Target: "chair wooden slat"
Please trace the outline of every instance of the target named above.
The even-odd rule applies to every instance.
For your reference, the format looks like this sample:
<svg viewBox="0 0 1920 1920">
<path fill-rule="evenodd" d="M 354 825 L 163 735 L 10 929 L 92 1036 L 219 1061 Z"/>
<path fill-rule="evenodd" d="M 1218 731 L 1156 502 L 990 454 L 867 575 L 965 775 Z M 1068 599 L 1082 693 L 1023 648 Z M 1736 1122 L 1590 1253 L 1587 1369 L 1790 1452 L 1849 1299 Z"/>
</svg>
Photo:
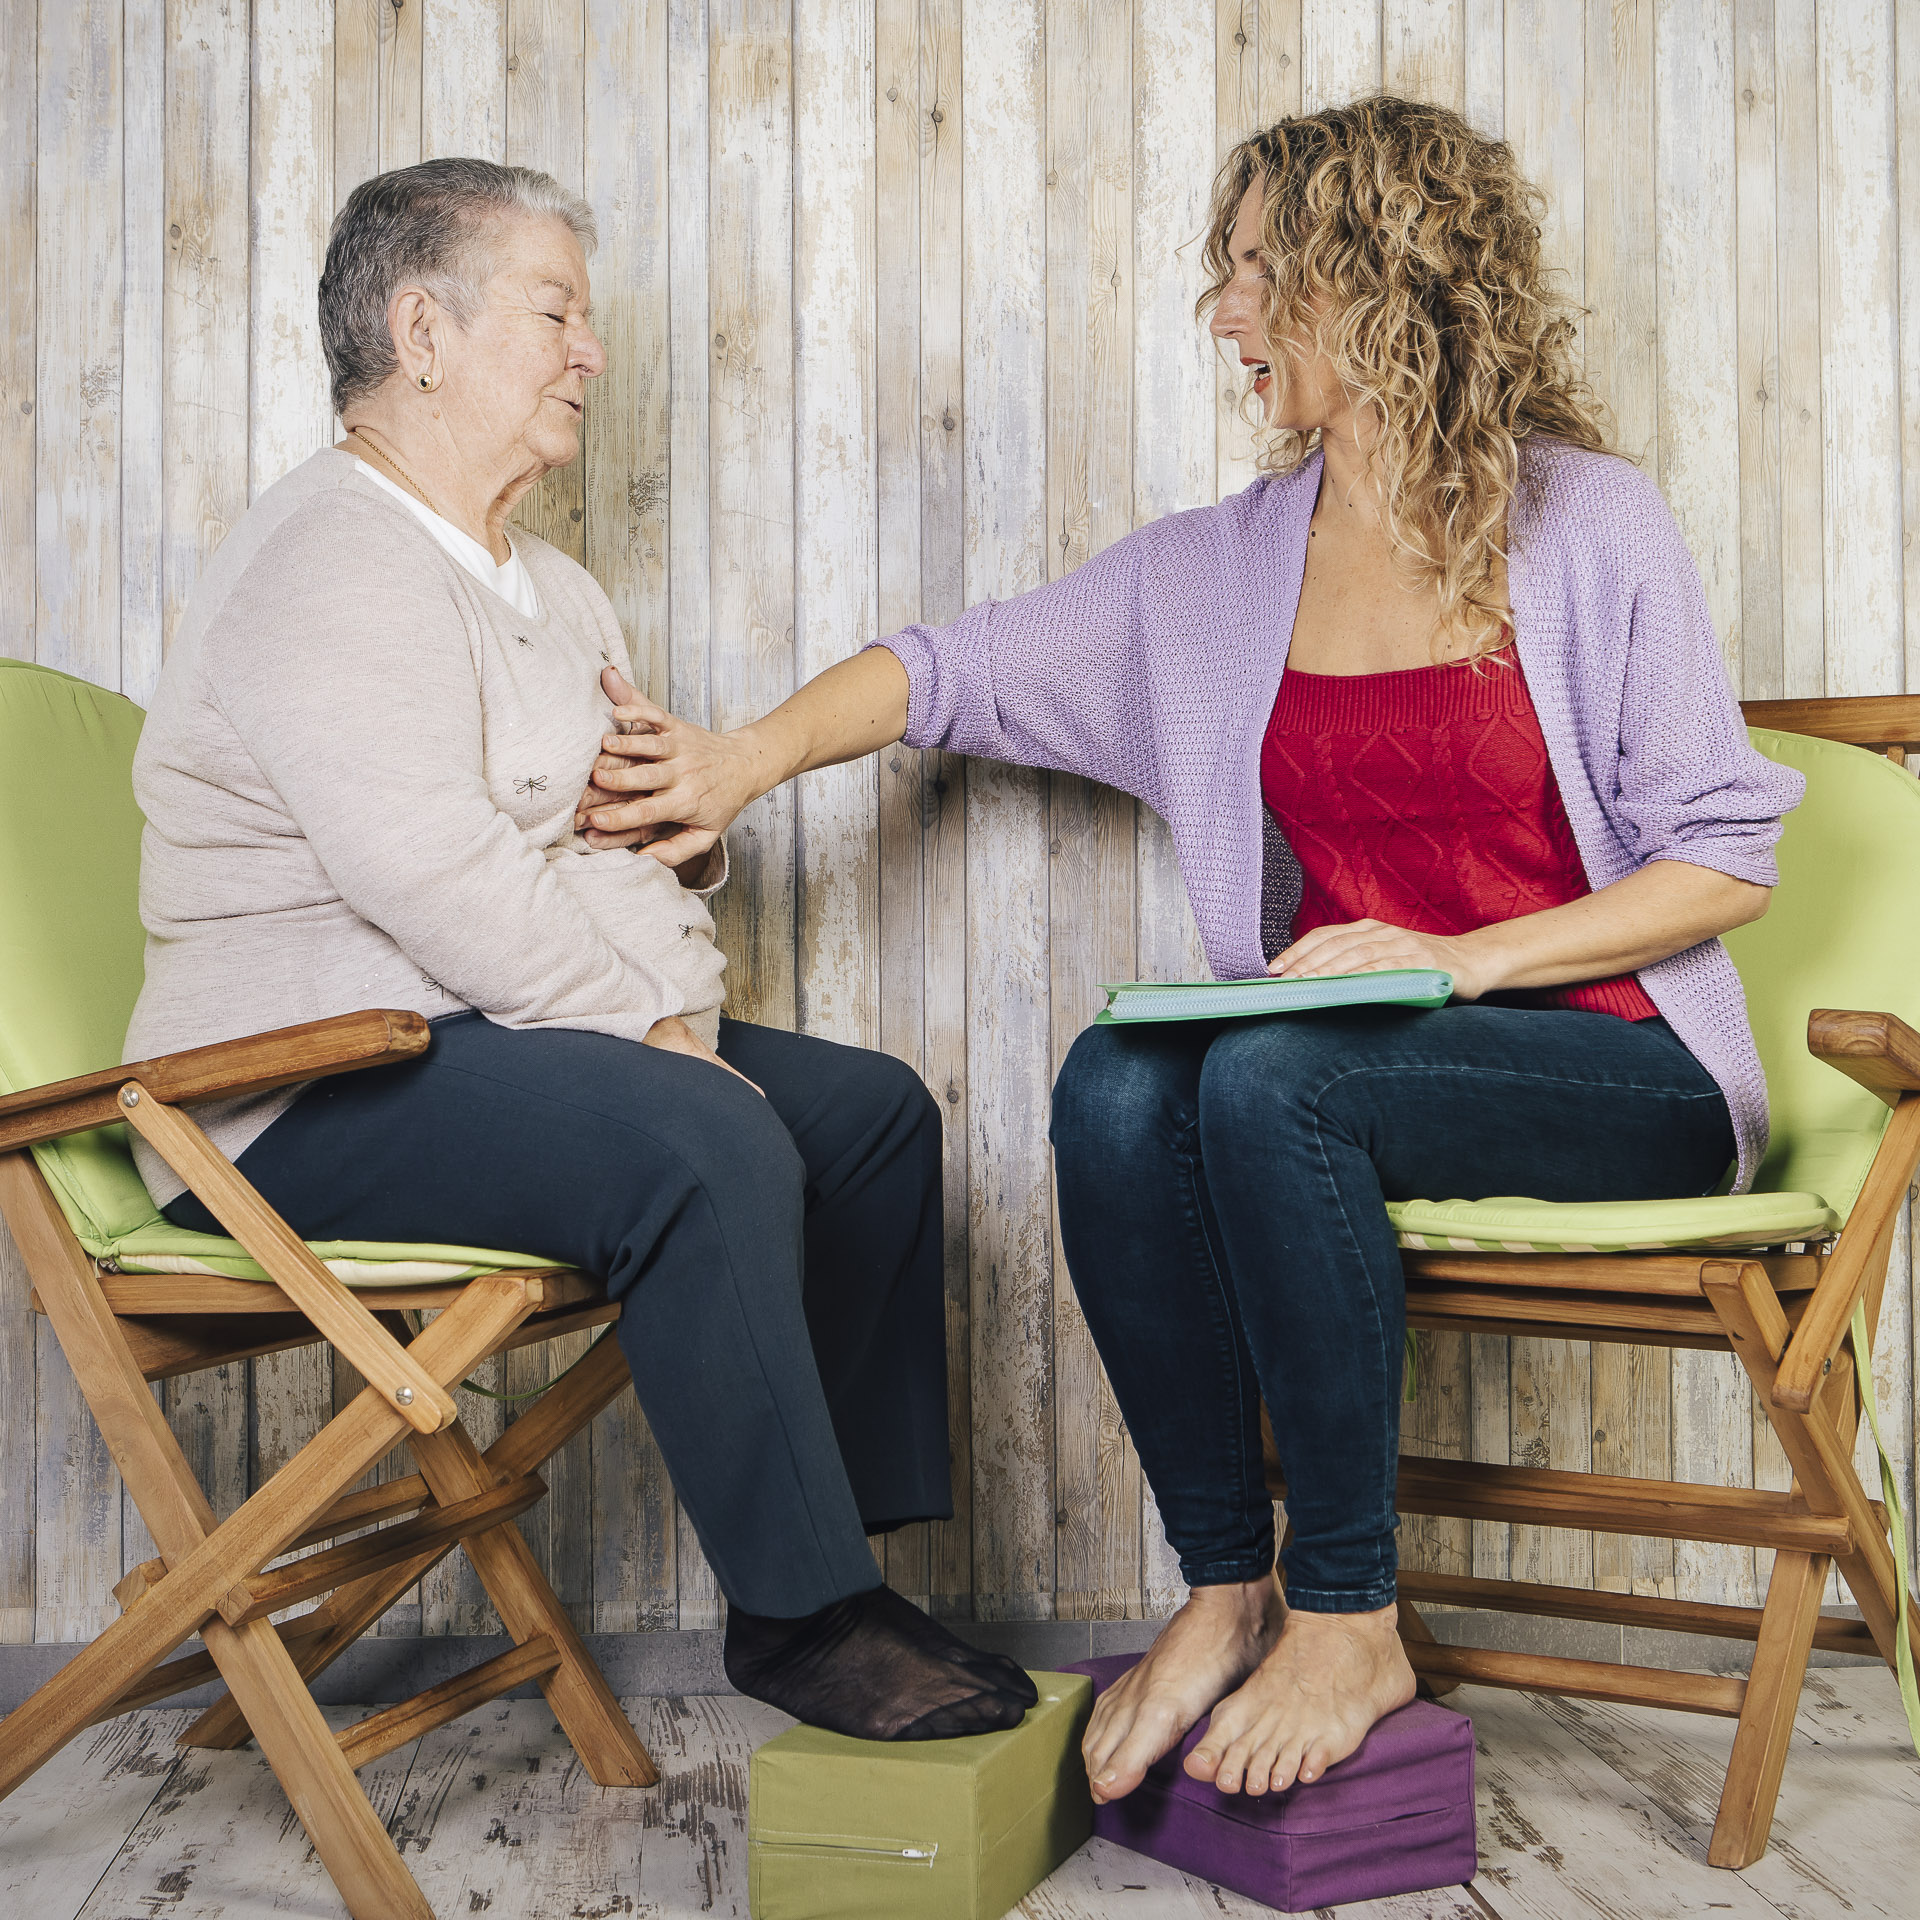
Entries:
<svg viewBox="0 0 1920 1920">
<path fill-rule="evenodd" d="M 545 1677 L 560 1664 L 561 1652 L 550 1637 L 542 1635 L 443 1682 L 395 1706 L 370 1715 L 338 1734 L 338 1745 L 349 1766 L 356 1769 L 527 1682 Z"/>
</svg>

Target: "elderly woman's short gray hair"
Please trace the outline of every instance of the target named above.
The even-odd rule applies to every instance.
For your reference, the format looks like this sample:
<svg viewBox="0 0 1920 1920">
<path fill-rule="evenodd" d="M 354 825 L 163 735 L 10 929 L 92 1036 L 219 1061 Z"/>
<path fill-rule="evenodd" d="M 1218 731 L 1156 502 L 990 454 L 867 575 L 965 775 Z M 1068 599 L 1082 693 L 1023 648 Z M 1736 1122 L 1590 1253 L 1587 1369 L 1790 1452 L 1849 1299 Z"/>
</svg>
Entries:
<svg viewBox="0 0 1920 1920">
<path fill-rule="evenodd" d="M 354 190 L 333 225 L 319 291 L 319 323 L 336 413 L 385 382 L 397 364 L 388 324 L 387 307 L 396 289 L 412 284 L 425 288 L 460 325 L 470 324 L 481 308 L 494 227 L 514 213 L 565 221 L 588 255 L 597 243 L 597 227 L 589 205 L 544 172 L 473 158 L 447 158 L 398 169 L 369 178 Z"/>
</svg>

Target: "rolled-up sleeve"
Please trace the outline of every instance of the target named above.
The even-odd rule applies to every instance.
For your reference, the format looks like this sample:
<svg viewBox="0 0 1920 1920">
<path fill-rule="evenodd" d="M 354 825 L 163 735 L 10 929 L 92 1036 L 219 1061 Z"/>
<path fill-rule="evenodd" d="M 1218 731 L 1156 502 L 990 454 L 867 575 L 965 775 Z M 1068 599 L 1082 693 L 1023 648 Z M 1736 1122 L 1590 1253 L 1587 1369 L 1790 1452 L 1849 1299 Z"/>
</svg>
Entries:
<svg viewBox="0 0 1920 1920">
<path fill-rule="evenodd" d="M 1622 712 L 1615 818 L 1637 836 L 1636 855 L 1643 862 L 1676 859 L 1770 888 L 1779 882 L 1774 852 L 1785 816 L 1804 796 L 1804 777 L 1765 758 L 1752 747 L 1718 646 L 1700 577 L 1673 515 L 1649 484 L 1633 591 Z"/>
</svg>

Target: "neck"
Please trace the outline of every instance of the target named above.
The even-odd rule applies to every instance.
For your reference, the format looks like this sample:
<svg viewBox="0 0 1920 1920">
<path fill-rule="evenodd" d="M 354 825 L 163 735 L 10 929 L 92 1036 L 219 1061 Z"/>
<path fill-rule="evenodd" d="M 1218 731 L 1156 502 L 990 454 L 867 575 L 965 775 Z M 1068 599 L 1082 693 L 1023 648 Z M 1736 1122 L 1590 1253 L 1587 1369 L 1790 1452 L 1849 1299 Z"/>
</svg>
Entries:
<svg viewBox="0 0 1920 1920">
<path fill-rule="evenodd" d="M 1378 525 L 1380 503 L 1377 473 L 1367 464 L 1372 435 L 1361 432 L 1359 423 L 1351 414 L 1341 419 L 1327 422 L 1320 431 L 1324 470 L 1319 504 L 1329 512 L 1350 511 L 1361 514 L 1369 525 Z"/>
<path fill-rule="evenodd" d="M 516 461 L 475 459 L 462 449 L 439 404 L 429 395 L 412 396 L 411 390 L 396 403 L 380 404 L 385 394 L 346 417 L 350 448 L 365 460 L 370 446 L 378 456 L 367 462 L 408 487 L 433 511 L 488 548 L 497 563 L 504 564 L 511 551 L 503 528 L 513 508 L 543 470 L 522 456 Z"/>
</svg>

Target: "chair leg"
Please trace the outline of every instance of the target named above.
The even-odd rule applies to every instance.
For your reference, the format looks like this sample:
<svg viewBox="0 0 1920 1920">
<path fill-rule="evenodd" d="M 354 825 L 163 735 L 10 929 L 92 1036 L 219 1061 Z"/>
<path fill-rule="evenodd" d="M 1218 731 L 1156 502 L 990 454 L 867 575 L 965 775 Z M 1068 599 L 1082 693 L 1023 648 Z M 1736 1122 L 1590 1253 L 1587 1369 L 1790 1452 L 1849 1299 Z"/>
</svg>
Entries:
<svg viewBox="0 0 1920 1920">
<path fill-rule="evenodd" d="M 543 1634 L 551 1637 L 560 1653 L 559 1665 L 539 1680 L 547 1700 L 589 1775 L 598 1785 L 646 1787 L 658 1783 L 659 1773 L 511 1520 L 463 1542 L 469 1559 L 517 1645 Z M 413 1455 L 436 1499 L 445 1504 L 472 1497 L 494 1485 L 493 1473 L 461 1423 L 437 1433 L 411 1435 Z"/>
<path fill-rule="evenodd" d="M 1743 1869 L 1765 1852 L 1787 1752 L 1831 1558 L 1824 1554 L 1777 1551 L 1742 1711 L 1708 1852 L 1710 1865 Z"/>
<path fill-rule="evenodd" d="M 216 1619 L 208 1622 L 205 1636 L 209 1650 L 354 1920 L 434 1920 L 432 1909 L 406 1867 L 277 1633 L 264 1619 L 236 1629 Z"/>
<path fill-rule="evenodd" d="M 1804 1414 L 1776 1407 L 1772 1398 L 1780 1354 L 1786 1343 L 1786 1324 L 1761 1269 L 1724 1261 L 1707 1266 L 1701 1284 L 1755 1390 L 1756 1396 L 1791 1465 L 1797 1485 L 1816 1513 L 1843 1515 L 1854 1529 L 1854 1550 L 1835 1559 L 1888 1666 L 1895 1664 L 1896 1580 L 1892 1551 L 1854 1469 L 1851 1456 L 1854 1418 L 1846 1370 L 1853 1364 L 1844 1351 L 1813 1409 Z M 1920 1601 L 1910 1606 L 1910 1621 L 1920 1635 Z"/>
<path fill-rule="evenodd" d="M 489 1474 L 497 1479 L 536 1471 L 629 1384 L 628 1369 L 616 1341 L 604 1335 L 595 1350 L 565 1381 L 557 1383 L 528 1413 L 522 1415 L 483 1456 Z M 303 1677 L 309 1681 L 344 1653 L 395 1600 L 454 1549 L 450 1546 L 339 1589 L 315 1613 L 325 1616 L 325 1631 L 295 1650 L 294 1657 Z M 244 1745 L 250 1733 L 230 1694 L 207 1709 L 180 1738 L 182 1744 L 223 1750 Z"/>
<path fill-rule="evenodd" d="M 364 1632 L 433 1566 L 453 1551 L 456 1543 L 452 1543 L 336 1590 L 315 1612 L 326 1617 L 326 1630 L 291 1655 L 303 1681 L 309 1682 L 355 1644 Z M 179 1745 L 228 1751 L 246 1745 L 251 1730 L 231 1691 L 207 1708 L 180 1737 Z"/>
</svg>

